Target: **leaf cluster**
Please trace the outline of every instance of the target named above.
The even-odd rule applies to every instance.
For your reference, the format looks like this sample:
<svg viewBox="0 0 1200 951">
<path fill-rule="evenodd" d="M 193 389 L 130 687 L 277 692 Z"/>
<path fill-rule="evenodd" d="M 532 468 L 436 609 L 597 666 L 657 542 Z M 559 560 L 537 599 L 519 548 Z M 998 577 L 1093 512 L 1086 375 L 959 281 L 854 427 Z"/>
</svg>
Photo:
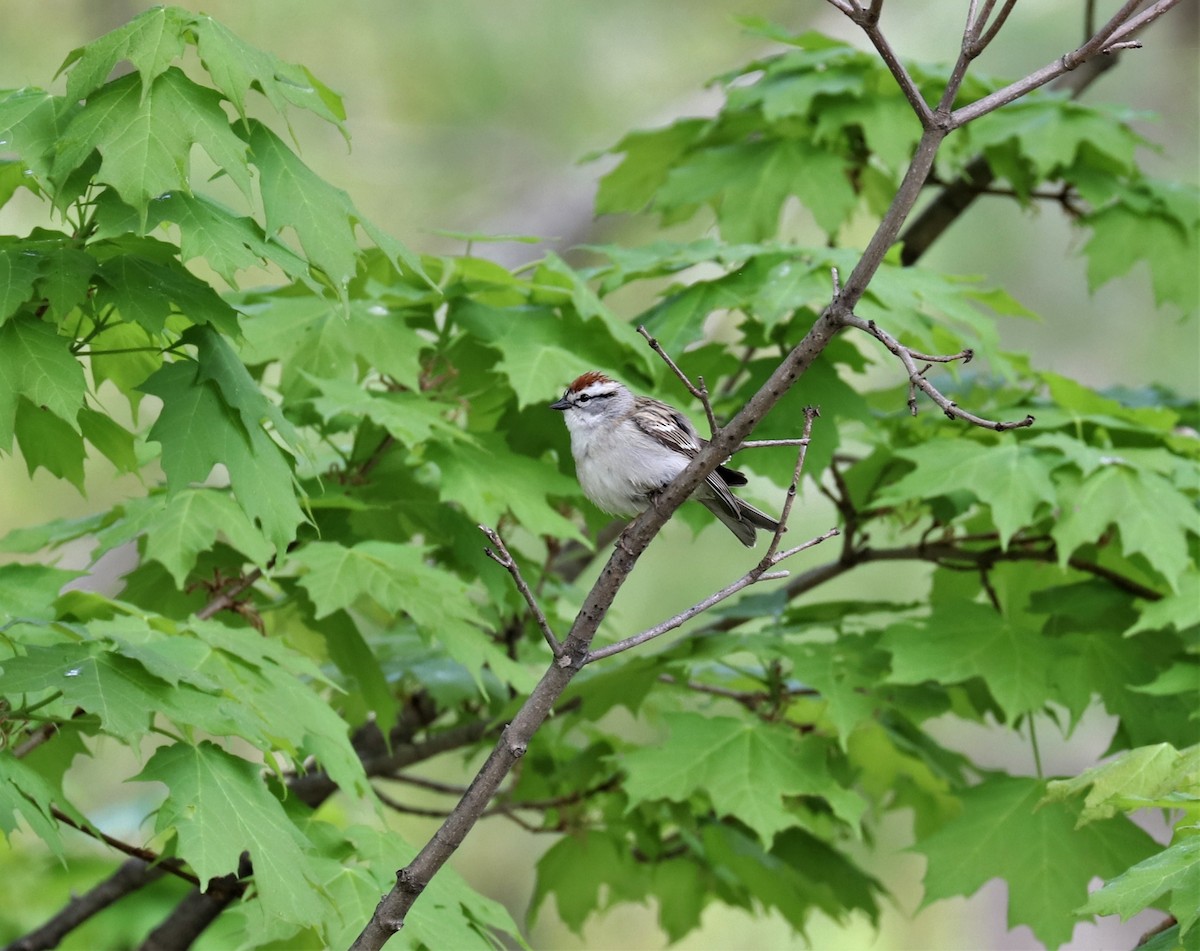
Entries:
<svg viewBox="0 0 1200 951">
<path fill-rule="evenodd" d="M 553 254 L 513 271 L 471 254 L 417 257 L 378 229 L 340 191 L 311 172 L 274 127 L 302 108 L 341 128 L 341 101 L 307 70 L 248 47 L 209 16 L 159 7 L 67 57 L 65 94 L 20 89 L 0 99 L 0 201 L 23 186 L 45 197 L 61 226 L 0 238 L 0 448 L 82 488 L 93 450 L 147 489 L 85 520 L 57 520 L 8 534 L 0 549 L 23 558 L 0 567 L 1 830 L 31 829 L 56 856 L 77 860 L 62 818 L 98 834 L 66 794 L 63 779 L 120 743 L 141 758 L 119 778 L 160 789 L 146 846 L 193 880 L 227 887 L 222 928 L 245 944 L 347 945 L 415 850 L 369 809 L 407 808 L 406 783 L 432 785 L 438 814 L 461 789 L 431 782 L 420 767 L 438 755 L 468 756 L 493 739 L 549 660 L 526 603 L 483 549 L 480 523 L 500 530 L 556 631 L 569 626 L 606 519 L 582 500 L 561 422 L 544 408 L 576 374 L 598 367 L 677 405 L 682 393 L 633 328 L 643 324 L 728 417 L 752 395 L 829 302 L 831 268 L 849 274 L 858 254 L 841 245 L 854 218 L 882 216 L 921 130 L 875 58 L 817 34 L 786 38 L 787 50 L 730 75 L 721 113 L 627 136 L 597 198 L 600 212 L 656 211 L 669 224 L 709 210 L 718 235 L 635 247 L 591 246 L 577 266 Z M 1098 393 L 998 347 L 997 320 L 1034 316 L 1002 288 L 896 261 L 883 266 L 856 311 L 922 354 L 970 351 L 987 358 L 937 375 L 949 398 L 1001 418 L 1037 417 L 1037 428 L 995 433 L 907 410 L 904 375 L 869 335 L 839 337 L 754 434 L 794 438 L 805 404 L 823 411 L 806 462 L 805 504 L 828 500 L 844 534 L 830 559 L 707 617 L 674 642 L 605 659 L 579 675 L 491 811 L 556 840 L 539 862 L 533 912 L 551 898 L 571 928 L 615 903 L 655 898 L 672 941 L 692 932 L 711 903 L 776 911 L 801 933 L 814 915 L 878 918 L 888 887 L 865 856 L 888 813 L 910 813 L 930 901 L 1008 880 L 1010 924 L 1027 923 L 1048 946 L 1066 942 L 1078 917 L 1166 906 L 1194 936 L 1195 716 L 1200 587 L 1196 401 L 1161 391 Z M 954 176 L 978 153 L 1024 205 L 1052 187 L 1091 237 L 1085 251 L 1097 287 L 1145 251 L 1157 300 L 1195 309 L 1176 265 L 1196 248 L 1195 192 L 1142 177 L 1129 116 L 1045 93 L 970 126 L 950 146 L 939 174 Z M 1112 763 L 1064 781 L 986 767 L 935 728 L 948 720 L 1013 730 L 1036 748 L 1037 730 L 1071 731 L 1097 709 L 1113 718 Z M 446 873 L 418 901 L 402 933 L 416 947 L 470 947 L 522 940 L 507 911 Z M 116 594 L 94 592 L 53 560 L 82 539 L 96 558 L 126 546 L 138 555 Z M 790 448 L 738 454 L 758 501 L 780 500 L 795 467 Z M 1126 817 L 1137 808 L 1175 809 L 1176 838 L 1163 850 Z M 787 206 L 802 206 L 825 238 L 818 248 L 795 243 Z M 812 592 L 843 573 L 867 580 L 851 600 Z M 935 99 L 946 70 L 912 66 L 919 90 Z M 971 79 L 961 95 L 974 100 L 1000 85 Z M 650 302 L 629 320 L 618 309 L 634 294 Z M 1089 899 L 1094 875 L 1112 882 Z"/>
</svg>

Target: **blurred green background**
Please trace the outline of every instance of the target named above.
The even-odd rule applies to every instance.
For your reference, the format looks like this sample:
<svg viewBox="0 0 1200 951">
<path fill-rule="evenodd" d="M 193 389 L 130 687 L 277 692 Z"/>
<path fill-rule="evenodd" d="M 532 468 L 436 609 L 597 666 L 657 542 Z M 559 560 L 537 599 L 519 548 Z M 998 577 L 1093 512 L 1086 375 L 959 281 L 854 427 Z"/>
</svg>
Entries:
<svg viewBox="0 0 1200 951">
<path fill-rule="evenodd" d="M 734 16 L 762 16 L 796 33 L 814 28 L 862 45 L 857 29 L 823 0 L 491 0 L 345 0 L 338 4 L 290 0 L 209 0 L 180 5 L 211 14 L 252 44 L 307 67 L 346 98 L 352 144 L 305 114 L 292 116 L 304 159 L 324 178 L 344 189 L 376 222 L 422 252 L 460 252 L 464 244 L 440 231 L 535 235 L 559 252 L 584 241 L 637 242 L 652 233 L 651 221 L 593 220 L 595 182 L 613 160 L 580 161 L 630 131 L 715 111 L 721 97 L 705 81 L 771 49 L 739 27 Z M 984 199 L 933 249 L 924 264 L 954 273 L 981 274 L 1042 315 L 1044 322 L 1010 321 L 1001 328 L 1006 347 L 1031 353 L 1034 363 L 1099 387 L 1162 383 L 1194 393 L 1200 373 L 1200 332 L 1195 323 L 1155 309 L 1143 268 L 1089 295 L 1079 238 L 1053 206 L 1022 213 L 1001 199 Z M 1089 101 L 1115 101 L 1148 113 L 1138 128 L 1164 148 L 1141 156 L 1151 175 L 1197 180 L 1197 4 L 1183 3 L 1146 34 L 1147 50 L 1130 53 L 1086 94 Z M 993 881 L 971 900 L 949 901 L 909 918 L 919 902 L 920 858 L 898 852 L 883 875 L 903 910 L 887 910 L 880 935 L 863 926 L 844 931 L 820 921 L 809 936 L 816 948 L 1035 948 L 1030 931 L 1005 929 L 1003 884 Z M 9 0 L 0 45 L 0 88 L 48 85 L 66 54 L 154 4 L 129 0 Z M 0 531 L 97 510 L 142 487 L 97 463 L 91 471 L 87 498 L 39 472 L 31 480 L 20 457 L 0 456 Z M 1045 64 L 1082 40 L 1082 2 L 1025 0 L 976 69 L 1015 78 Z M 550 842 L 515 830 L 484 827 L 468 840 L 455 865 L 482 891 L 506 900 L 520 917 L 530 893 L 534 860 Z M 885 5 L 884 30 L 902 56 L 935 62 L 954 58 L 967 0 L 893 0 Z M 582 941 L 559 926 L 550 905 L 532 932 L 538 948 L 654 948 L 664 944 L 651 907 L 622 907 L 590 925 Z M 621 619 L 657 619 L 729 579 L 727 563 L 691 564 L 662 604 L 663 577 L 636 573 L 620 604 Z M 713 908 L 703 929 L 679 945 L 686 949 L 800 947 L 782 922 Z M 1076 768 L 1102 752 L 1108 737 L 1100 722 L 1043 756 L 1054 770 Z M 1132 947 L 1150 923 L 1080 927 L 1070 948 Z M 22 234 L 46 221 L 46 208 L 23 193 L 0 212 L 0 232 Z M 686 565 L 694 545 L 689 530 L 676 526 L 656 546 L 660 557 Z M 480 244 L 475 251 L 512 265 L 541 254 L 536 244 Z M 1023 763 L 1029 751 L 982 734 L 961 741 L 995 748 L 1004 761 Z M 832 524 L 832 514 L 814 505 L 796 532 L 818 532 Z M 416 842 L 433 826 L 414 819 L 402 825 Z M 899 822 L 889 832 L 899 847 L 908 833 Z"/>
</svg>

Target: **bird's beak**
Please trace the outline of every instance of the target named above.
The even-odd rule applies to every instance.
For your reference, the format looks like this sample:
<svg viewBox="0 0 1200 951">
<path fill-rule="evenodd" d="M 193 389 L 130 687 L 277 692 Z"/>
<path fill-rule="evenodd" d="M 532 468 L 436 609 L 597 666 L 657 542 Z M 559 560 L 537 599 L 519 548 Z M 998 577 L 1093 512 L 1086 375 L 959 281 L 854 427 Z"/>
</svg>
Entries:
<svg viewBox="0 0 1200 951">
<path fill-rule="evenodd" d="M 549 408 L 560 411 L 564 411 L 570 407 L 570 405 L 565 396 L 553 403 L 549 404 Z"/>
</svg>

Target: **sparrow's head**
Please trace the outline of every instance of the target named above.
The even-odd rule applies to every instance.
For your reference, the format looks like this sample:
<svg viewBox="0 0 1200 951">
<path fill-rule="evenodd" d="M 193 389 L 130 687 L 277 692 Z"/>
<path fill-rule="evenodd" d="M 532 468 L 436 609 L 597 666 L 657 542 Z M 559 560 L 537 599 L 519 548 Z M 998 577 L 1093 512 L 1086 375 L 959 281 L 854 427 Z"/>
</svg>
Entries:
<svg viewBox="0 0 1200 951">
<path fill-rule="evenodd" d="M 563 411 L 569 422 L 583 423 L 617 416 L 627 411 L 632 402 L 632 395 L 626 387 L 598 371 L 590 371 L 580 376 L 569 385 L 561 398 L 550 405 L 552 409 Z"/>
</svg>

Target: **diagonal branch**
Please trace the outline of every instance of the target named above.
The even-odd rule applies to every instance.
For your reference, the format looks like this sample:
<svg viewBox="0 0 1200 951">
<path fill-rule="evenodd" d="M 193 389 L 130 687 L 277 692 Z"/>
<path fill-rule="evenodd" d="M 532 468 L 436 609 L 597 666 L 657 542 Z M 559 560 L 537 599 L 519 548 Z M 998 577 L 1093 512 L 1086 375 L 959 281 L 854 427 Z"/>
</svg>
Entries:
<svg viewBox="0 0 1200 951">
<path fill-rule="evenodd" d="M 875 48 L 893 76 L 906 99 L 924 128 L 929 128 L 933 123 L 933 113 L 912 78 L 878 25 L 882 6 L 882 0 L 873 0 L 869 8 L 864 9 L 857 0 L 827 0 L 859 26 Z"/>
<path fill-rule="evenodd" d="M 160 866 L 153 866 L 138 858 L 131 858 L 122 864 L 115 872 L 82 895 L 73 895 L 66 905 L 46 923 L 9 944 L 5 951 L 42 951 L 58 947 L 65 937 L 92 917 L 128 895 L 157 880 L 166 873 Z"/>
<path fill-rule="evenodd" d="M 637 332 L 647 340 L 648 344 L 666 363 L 692 396 L 700 401 L 704 409 L 711 433 L 715 433 L 718 427 L 707 389 L 702 378 L 699 379 L 699 385 L 693 385 L 687 376 L 661 346 L 658 340 L 647 331 L 644 325 L 639 325 Z"/>
</svg>

